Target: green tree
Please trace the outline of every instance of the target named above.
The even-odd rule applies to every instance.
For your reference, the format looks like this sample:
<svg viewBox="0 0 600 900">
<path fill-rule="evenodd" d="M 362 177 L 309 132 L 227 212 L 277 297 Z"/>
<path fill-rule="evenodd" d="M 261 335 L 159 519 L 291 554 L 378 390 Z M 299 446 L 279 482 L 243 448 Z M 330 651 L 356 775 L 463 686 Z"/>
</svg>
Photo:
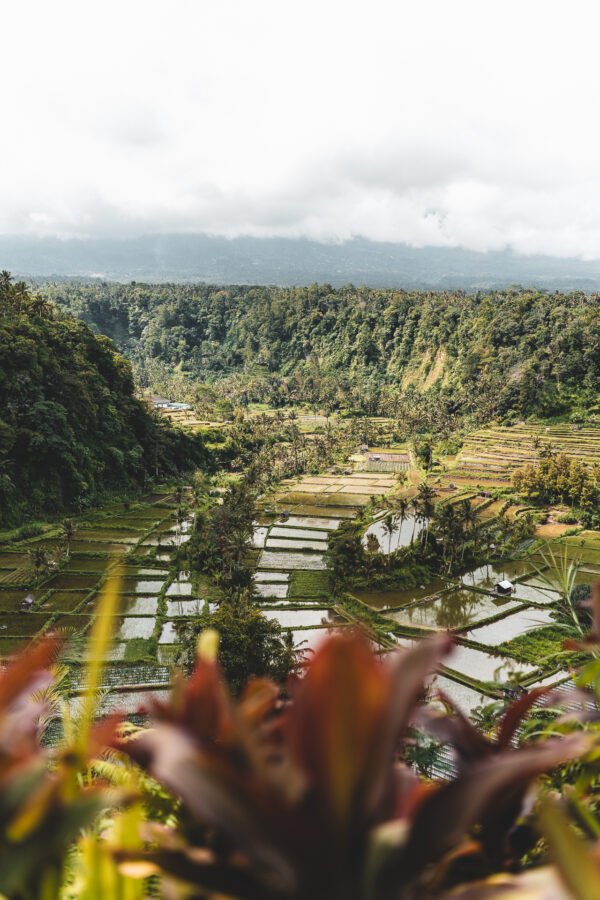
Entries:
<svg viewBox="0 0 600 900">
<path fill-rule="evenodd" d="M 269 677 L 282 686 L 290 674 L 295 670 L 297 662 L 290 632 L 284 633 L 277 621 L 267 619 L 253 601 L 249 591 L 242 590 L 221 603 L 216 610 L 211 611 L 207 608 L 192 622 L 178 623 L 177 628 L 181 646 L 177 661 L 187 673 L 191 671 L 195 663 L 198 636 L 204 628 L 213 628 L 218 632 L 220 640 L 218 658 L 227 681 L 234 694 L 239 694 L 250 677 Z"/>
</svg>

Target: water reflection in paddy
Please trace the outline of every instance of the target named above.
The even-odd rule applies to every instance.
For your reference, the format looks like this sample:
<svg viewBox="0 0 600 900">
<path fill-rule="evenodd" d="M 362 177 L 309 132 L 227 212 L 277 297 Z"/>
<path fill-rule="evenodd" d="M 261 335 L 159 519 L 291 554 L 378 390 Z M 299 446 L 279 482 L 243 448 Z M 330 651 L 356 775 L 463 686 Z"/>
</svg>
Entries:
<svg viewBox="0 0 600 900">
<path fill-rule="evenodd" d="M 528 578 L 526 581 L 515 584 L 514 597 L 521 600 L 542 604 L 549 604 L 557 602 L 560 596 L 557 592 L 543 585 L 541 578 L 538 585 Z"/>
<path fill-rule="evenodd" d="M 414 606 L 386 613 L 387 617 L 400 624 L 432 628 L 446 629 L 463 627 L 473 622 L 491 617 L 518 605 L 514 600 L 494 597 L 465 589 L 455 589 Z"/>
<path fill-rule="evenodd" d="M 367 545 L 368 536 L 372 535 L 376 536 L 379 542 L 381 550 L 386 555 L 396 550 L 400 547 L 404 547 L 409 545 L 413 539 L 416 539 L 423 529 L 422 523 L 416 520 L 414 516 L 410 516 L 406 518 L 401 522 L 399 517 L 392 516 L 393 523 L 397 530 L 390 535 L 385 526 L 385 518 L 379 520 L 371 524 L 365 533 L 362 544 Z"/>
<path fill-rule="evenodd" d="M 304 650 L 315 650 L 320 644 L 332 631 L 327 628 L 308 628 L 299 630 L 292 630 L 293 640 L 294 646 Z"/>
<path fill-rule="evenodd" d="M 166 592 L 166 597 L 177 596 L 190 596 L 192 593 L 192 586 L 190 582 L 184 581 L 174 581 L 168 588 Z"/>
<path fill-rule="evenodd" d="M 441 592 L 448 587 L 447 583 L 441 579 L 435 579 L 422 586 L 394 591 L 353 591 L 354 595 L 371 607 L 379 610 L 403 606 L 413 601 L 425 598 Z"/>
<path fill-rule="evenodd" d="M 278 621 L 283 628 L 299 628 L 303 626 L 317 626 L 321 624 L 323 619 L 329 620 L 329 610 L 325 608 L 319 609 L 297 610 L 284 609 L 278 610 L 263 609 L 262 611 L 266 618 Z"/>
<path fill-rule="evenodd" d="M 474 641 L 492 646 L 496 646 L 512 639 L 535 628 L 543 627 L 555 623 L 548 610 L 533 608 L 520 610 L 504 618 L 488 625 L 484 625 L 466 632 L 465 636 Z"/>
<path fill-rule="evenodd" d="M 196 599 L 176 599 L 167 601 L 167 616 L 172 617 L 191 616 L 200 615 L 205 606 L 205 601 Z M 212 612 L 216 608 L 216 604 L 210 603 L 209 608 Z"/>
<path fill-rule="evenodd" d="M 509 659 L 496 656 L 468 647 L 456 645 L 445 662 L 449 668 L 469 677 L 482 681 L 502 683 L 513 680 L 518 676 L 527 674 L 534 671 L 536 667 Z"/>
<path fill-rule="evenodd" d="M 454 681 L 446 676 L 440 675 L 436 675 L 430 681 L 430 687 L 431 691 L 441 690 L 465 715 L 470 715 L 476 707 L 494 702 L 491 698 L 478 692 L 471 688 Z"/>
<path fill-rule="evenodd" d="M 465 585 L 476 587 L 483 589 L 493 589 L 498 582 L 504 580 L 514 581 L 532 571 L 532 566 L 527 560 L 519 560 L 515 561 L 502 563 L 492 563 L 481 566 L 462 576 L 462 580 Z"/>
<path fill-rule="evenodd" d="M 120 608 L 122 613 L 128 616 L 137 615 L 156 615 L 158 606 L 158 597 L 126 597 L 121 600 Z"/>
</svg>

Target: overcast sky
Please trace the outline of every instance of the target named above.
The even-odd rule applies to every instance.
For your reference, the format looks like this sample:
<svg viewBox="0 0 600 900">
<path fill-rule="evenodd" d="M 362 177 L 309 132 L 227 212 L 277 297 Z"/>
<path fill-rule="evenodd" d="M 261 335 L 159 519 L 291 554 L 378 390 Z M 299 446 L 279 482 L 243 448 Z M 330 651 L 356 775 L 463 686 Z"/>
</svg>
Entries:
<svg viewBox="0 0 600 900">
<path fill-rule="evenodd" d="M 483 250 L 510 246 L 519 251 L 600 258 L 600 11 L 595 0 L 373 0 L 117 0 L 22 0 L 3 4 L 0 67 L 3 125 L 0 146 L 0 233 L 126 236 L 162 232 L 304 236 L 335 241 L 357 235 L 418 245 L 456 245 Z"/>
</svg>

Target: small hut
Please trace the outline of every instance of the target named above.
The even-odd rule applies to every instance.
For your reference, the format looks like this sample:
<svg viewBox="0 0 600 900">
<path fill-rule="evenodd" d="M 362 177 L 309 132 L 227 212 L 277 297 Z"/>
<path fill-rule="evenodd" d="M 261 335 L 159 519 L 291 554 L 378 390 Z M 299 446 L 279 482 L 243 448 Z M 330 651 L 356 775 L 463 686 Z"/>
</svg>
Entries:
<svg viewBox="0 0 600 900">
<path fill-rule="evenodd" d="M 502 580 L 495 585 L 495 589 L 498 594 L 505 596 L 512 594 L 514 587 L 512 583 L 508 580 Z"/>
</svg>

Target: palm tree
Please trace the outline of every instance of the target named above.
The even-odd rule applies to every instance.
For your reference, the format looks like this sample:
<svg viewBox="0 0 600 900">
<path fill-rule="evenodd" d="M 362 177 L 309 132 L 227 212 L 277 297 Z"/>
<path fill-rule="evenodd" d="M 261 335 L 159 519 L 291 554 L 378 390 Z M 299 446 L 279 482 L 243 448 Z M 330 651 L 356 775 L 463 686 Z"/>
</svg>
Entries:
<svg viewBox="0 0 600 900">
<path fill-rule="evenodd" d="M 424 481 L 418 487 L 416 500 L 419 502 L 417 506 L 419 517 L 424 525 L 424 538 L 423 543 L 426 548 L 428 540 L 429 523 L 435 512 L 436 507 L 434 502 L 436 495 L 435 491 Z"/>
<path fill-rule="evenodd" d="M 77 529 L 73 520 L 68 518 L 61 523 L 60 530 L 61 536 L 66 544 L 66 555 L 67 561 L 70 557 L 70 550 L 71 542 L 75 536 Z"/>
<path fill-rule="evenodd" d="M 395 517 L 391 514 L 386 515 L 382 523 L 383 530 L 388 536 L 388 555 L 391 554 L 391 540 L 394 533 L 398 531 L 398 523 Z"/>
<path fill-rule="evenodd" d="M 396 512 L 398 519 L 399 523 L 400 539 L 402 535 L 402 530 L 404 522 L 407 518 L 409 510 L 410 504 L 408 498 L 399 498 L 396 504 Z"/>
</svg>

